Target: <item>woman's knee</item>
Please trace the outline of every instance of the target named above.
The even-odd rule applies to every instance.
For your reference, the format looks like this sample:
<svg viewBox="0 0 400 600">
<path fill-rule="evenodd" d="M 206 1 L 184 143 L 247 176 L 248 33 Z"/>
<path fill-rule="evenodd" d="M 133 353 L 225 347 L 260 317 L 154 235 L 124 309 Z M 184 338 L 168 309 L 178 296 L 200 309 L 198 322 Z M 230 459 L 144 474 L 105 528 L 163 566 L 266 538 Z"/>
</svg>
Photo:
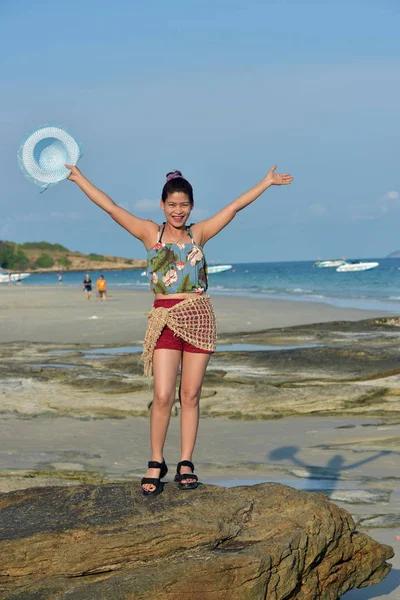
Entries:
<svg viewBox="0 0 400 600">
<path fill-rule="evenodd" d="M 200 400 L 201 390 L 181 390 L 180 397 L 180 402 L 183 407 L 194 408 L 198 406 Z"/>
<path fill-rule="evenodd" d="M 160 390 L 161 391 L 155 391 L 154 394 L 152 406 L 156 406 L 157 408 L 161 408 L 170 409 L 174 403 L 175 399 L 175 393 L 173 392 L 164 391 Z"/>
</svg>

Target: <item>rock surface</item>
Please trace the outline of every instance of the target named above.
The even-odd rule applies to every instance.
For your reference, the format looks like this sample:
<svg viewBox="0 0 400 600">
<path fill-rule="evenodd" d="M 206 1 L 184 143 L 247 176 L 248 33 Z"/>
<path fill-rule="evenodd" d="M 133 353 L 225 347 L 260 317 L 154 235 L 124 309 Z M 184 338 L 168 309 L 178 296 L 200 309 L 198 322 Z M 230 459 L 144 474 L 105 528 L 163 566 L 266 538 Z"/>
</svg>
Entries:
<svg viewBox="0 0 400 600">
<path fill-rule="evenodd" d="M 246 487 L 226 488 L 204 485 L 194 492 L 180 492 L 174 484 L 166 484 L 163 494 L 153 498 L 143 497 L 137 484 L 115 484 L 21 490 L 0 496 L 0 598 L 8 600 L 43 600 L 47 599 L 110 600 L 153 598 L 161 600 L 310 600 L 314 599 L 335 600 L 351 588 L 367 586 L 381 581 L 391 568 L 386 562 L 393 554 L 392 549 L 357 531 L 350 515 L 333 504 L 322 494 L 300 492 L 284 485 L 268 483 Z"/>
<path fill-rule="evenodd" d="M 318 415 L 335 415 L 383 417 L 387 420 L 398 420 L 400 416 L 400 319 L 395 317 L 355 322 L 339 322 L 231 335 L 220 340 L 225 344 L 266 344 L 278 350 L 238 351 L 218 351 L 211 359 L 202 390 L 201 413 L 204 417 L 225 417 L 244 420 L 273 419 L 291 416 Z M 143 366 L 140 360 L 140 352 L 132 352 L 131 348 L 100 348 L 101 353 L 90 345 L 9 343 L 0 345 L 0 404 L 3 413 L 15 413 L 25 417 L 43 415 L 61 416 L 72 415 L 78 418 L 121 418 L 129 416 L 148 416 L 152 390 L 143 376 Z M 179 415 L 178 400 L 172 414 Z M 139 339 L 136 349 L 140 349 Z"/>
</svg>

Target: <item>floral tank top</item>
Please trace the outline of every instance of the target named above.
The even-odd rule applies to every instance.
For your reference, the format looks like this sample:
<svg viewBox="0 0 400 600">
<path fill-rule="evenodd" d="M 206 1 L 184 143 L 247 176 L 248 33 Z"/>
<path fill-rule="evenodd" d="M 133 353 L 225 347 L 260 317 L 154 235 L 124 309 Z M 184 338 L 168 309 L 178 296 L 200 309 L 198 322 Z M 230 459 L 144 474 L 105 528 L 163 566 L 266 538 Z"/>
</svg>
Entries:
<svg viewBox="0 0 400 600">
<path fill-rule="evenodd" d="M 156 244 L 147 251 L 147 271 L 151 288 L 154 293 L 168 294 L 187 293 L 203 293 L 208 289 L 207 268 L 205 257 L 201 248 L 195 244 L 190 226 L 186 226 L 186 231 L 191 239 L 191 243 L 166 243 L 161 241 L 165 228 L 165 222 L 163 226 Z"/>
</svg>

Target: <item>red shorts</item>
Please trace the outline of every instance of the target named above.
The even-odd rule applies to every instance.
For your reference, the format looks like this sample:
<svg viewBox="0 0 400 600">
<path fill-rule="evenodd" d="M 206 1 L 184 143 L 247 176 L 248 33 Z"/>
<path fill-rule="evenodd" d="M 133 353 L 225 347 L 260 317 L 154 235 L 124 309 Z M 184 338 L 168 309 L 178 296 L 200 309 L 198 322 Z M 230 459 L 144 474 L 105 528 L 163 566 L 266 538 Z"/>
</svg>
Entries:
<svg viewBox="0 0 400 600">
<path fill-rule="evenodd" d="M 155 347 L 155 350 L 160 349 L 167 349 L 176 350 L 194 353 L 208 354 L 212 354 L 213 352 L 201 349 L 185 341 L 181 338 L 175 335 L 171 329 L 165 326 L 159 338 Z M 181 299 L 162 299 L 154 301 L 154 308 L 162 307 L 169 308 L 182 301 Z"/>
</svg>

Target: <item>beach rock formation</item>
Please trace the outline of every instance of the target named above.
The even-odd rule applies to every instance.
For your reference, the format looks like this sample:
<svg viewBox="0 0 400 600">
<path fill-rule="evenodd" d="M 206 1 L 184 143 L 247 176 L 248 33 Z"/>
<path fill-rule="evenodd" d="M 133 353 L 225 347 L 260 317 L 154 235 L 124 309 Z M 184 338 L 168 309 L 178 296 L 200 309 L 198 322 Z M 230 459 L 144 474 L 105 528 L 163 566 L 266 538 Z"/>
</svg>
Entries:
<svg viewBox="0 0 400 600">
<path fill-rule="evenodd" d="M 159 497 L 143 497 L 138 485 L 129 483 L 21 490 L 0 496 L 0 598 L 10 600 L 68 599 L 81 600 L 114 600 L 151 598 L 161 600 L 309 600 L 316 599 L 335 600 L 351 588 L 367 586 L 381 581 L 391 568 L 386 562 L 393 554 L 392 549 L 357 531 L 350 515 L 330 502 L 325 495 L 297 491 L 289 487 L 272 483 L 232 488 L 202 485 L 195 491 L 179 491 L 174 484 L 167 484 Z"/>
</svg>

